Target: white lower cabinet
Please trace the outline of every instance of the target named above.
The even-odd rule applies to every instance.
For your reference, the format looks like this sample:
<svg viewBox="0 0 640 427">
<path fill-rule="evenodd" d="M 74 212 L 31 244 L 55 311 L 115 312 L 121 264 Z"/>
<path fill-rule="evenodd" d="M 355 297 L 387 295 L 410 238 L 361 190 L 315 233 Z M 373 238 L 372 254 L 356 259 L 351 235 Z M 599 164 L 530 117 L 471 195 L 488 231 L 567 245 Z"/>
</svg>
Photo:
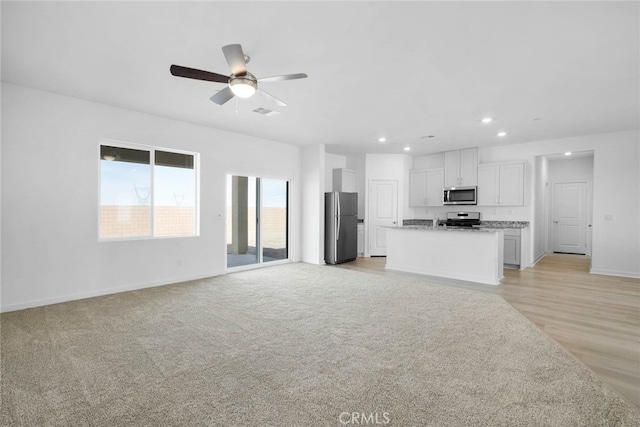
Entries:
<svg viewBox="0 0 640 427">
<path fill-rule="evenodd" d="M 521 261 L 521 231 L 518 229 L 509 229 L 504 231 L 504 264 L 510 266 L 519 268 Z"/>
<path fill-rule="evenodd" d="M 364 256 L 364 223 L 358 223 L 357 226 L 357 255 L 360 256 Z"/>
</svg>

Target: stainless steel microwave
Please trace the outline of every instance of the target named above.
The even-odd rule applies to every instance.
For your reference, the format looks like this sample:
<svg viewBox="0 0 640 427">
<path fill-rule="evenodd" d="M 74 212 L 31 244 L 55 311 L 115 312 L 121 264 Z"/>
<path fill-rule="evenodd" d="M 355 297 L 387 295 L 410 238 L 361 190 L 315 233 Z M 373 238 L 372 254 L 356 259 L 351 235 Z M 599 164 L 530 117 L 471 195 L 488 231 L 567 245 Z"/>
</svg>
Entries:
<svg viewBox="0 0 640 427">
<path fill-rule="evenodd" d="M 467 186 L 465 187 L 448 187 L 443 189 L 443 205 L 477 205 L 477 186 Z"/>
</svg>

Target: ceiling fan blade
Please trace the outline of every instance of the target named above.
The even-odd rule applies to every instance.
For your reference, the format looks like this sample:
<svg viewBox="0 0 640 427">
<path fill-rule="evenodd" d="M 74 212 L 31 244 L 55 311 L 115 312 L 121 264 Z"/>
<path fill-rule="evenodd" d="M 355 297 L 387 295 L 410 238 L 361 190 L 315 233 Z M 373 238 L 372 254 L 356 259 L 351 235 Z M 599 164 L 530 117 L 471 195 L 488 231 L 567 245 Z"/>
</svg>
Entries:
<svg viewBox="0 0 640 427">
<path fill-rule="evenodd" d="M 308 77 L 307 74 L 303 73 L 299 73 L 295 74 L 283 75 L 267 77 L 258 79 L 258 82 L 262 83 L 265 82 L 273 82 L 287 80 L 299 79 Z"/>
<path fill-rule="evenodd" d="M 227 87 L 217 92 L 217 93 L 210 97 L 210 100 L 215 103 L 219 105 L 222 105 L 234 97 L 234 95 L 230 88 L 231 87 Z"/>
<path fill-rule="evenodd" d="M 258 89 L 258 92 L 262 94 L 261 95 L 275 104 L 279 106 L 286 107 L 287 105 L 286 103 L 261 89 Z"/>
<path fill-rule="evenodd" d="M 170 70 L 171 74 L 175 76 L 188 78 L 222 83 L 228 83 L 229 77 L 215 73 L 191 68 L 175 65 L 171 65 Z"/>
<path fill-rule="evenodd" d="M 231 44 L 223 47 L 222 49 L 227 62 L 231 68 L 233 74 L 237 76 L 242 75 L 246 73 L 246 64 L 245 57 L 244 53 L 240 44 Z"/>
</svg>

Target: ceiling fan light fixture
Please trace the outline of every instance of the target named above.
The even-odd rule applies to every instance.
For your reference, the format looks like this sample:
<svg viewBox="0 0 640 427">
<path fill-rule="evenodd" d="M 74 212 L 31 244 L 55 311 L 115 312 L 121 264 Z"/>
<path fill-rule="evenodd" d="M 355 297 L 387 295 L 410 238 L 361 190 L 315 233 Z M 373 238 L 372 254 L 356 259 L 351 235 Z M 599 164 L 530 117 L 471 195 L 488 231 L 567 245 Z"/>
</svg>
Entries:
<svg viewBox="0 0 640 427">
<path fill-rule="evenodd" d="M 256 92 L 257 88 L 257 81 L 254 76 L 247 72 L 245 75 L 239 76 L 234 76 L 232 75 L 229 81 L 229 86 L 234 95 L 243 98 L 249 98 Z"/>
</svg>

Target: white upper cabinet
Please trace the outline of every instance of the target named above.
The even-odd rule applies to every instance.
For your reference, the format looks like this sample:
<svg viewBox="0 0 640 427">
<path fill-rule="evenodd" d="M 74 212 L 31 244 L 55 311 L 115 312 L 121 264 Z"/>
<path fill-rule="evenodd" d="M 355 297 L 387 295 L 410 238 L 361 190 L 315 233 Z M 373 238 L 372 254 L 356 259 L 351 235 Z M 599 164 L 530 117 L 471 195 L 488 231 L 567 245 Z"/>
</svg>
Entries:
<svg viewBox="0 0 640 427">
<path fill-rule="evenodd" d="M 427 188 L 426 192 L 427 202 L 427 206 L 443 206 L 443 198 L 444 176 L 444 169 L 440 168 L 441 169 L 433 169 L 427 170 L 426 174 L 427 180 Z"/>
<path fill-rule="evenodd" d="M 444 187 L 467 186 L 477 186 L 478 148 L 471 148 L 462 150 L 448 151 L 444 153 L 444 161 L 445 165 L 444 172 Z"/>
<path fill-rule="evenodd" d="M 520 206 L 524 205 L 524 163 L 516 163 L 512 164 L 505 164 L 500 166 L 500 205 Z"/>
<path fill-rule="evenodd" d="M 411 171 L 409 175 L 410 180 L 409 185 L 410 194 L 409 197 L 409 206 L 414 207 L 422 207 L 427 206 L 427 171 L 421 170 L 423 171 Z"/>
<path fill-rule="evenodd" d="M 335 168 L 333 171 L 333 185 L 332 187 L 333 191 L 344 192 L 356 192 L 355 175 L 355 171 L 347 169 L 339 168 Z"/>
<path fill-rule="evenodd" d="M 524 203 L 524 163 L 518 163 L 490 164 L 484 165 L 482 164 L 478 166 L 478 183 L 477 204 L 481 206 L 522 206 Z"/>
<path fill-rule="evenodd" d="M 500 174 L 499 165 L 481 165 L 478 166 L 478 180 L 477 205 L 482 206 L 494 206 L 499 204 L 500 180 Z"/>
<path fill-rule="evenodd" d="M 442 206 L 442 192 L 444 176 L 444 169 L 440 168 L 436 169 L 410 171 L 410 179 L 410 189 L 409 206 L 413 207 Z"/>
</svg>

